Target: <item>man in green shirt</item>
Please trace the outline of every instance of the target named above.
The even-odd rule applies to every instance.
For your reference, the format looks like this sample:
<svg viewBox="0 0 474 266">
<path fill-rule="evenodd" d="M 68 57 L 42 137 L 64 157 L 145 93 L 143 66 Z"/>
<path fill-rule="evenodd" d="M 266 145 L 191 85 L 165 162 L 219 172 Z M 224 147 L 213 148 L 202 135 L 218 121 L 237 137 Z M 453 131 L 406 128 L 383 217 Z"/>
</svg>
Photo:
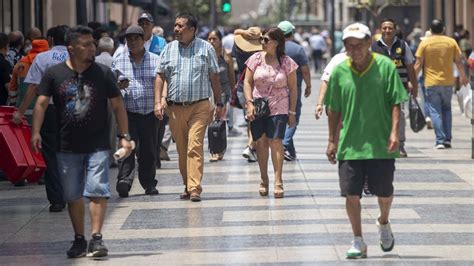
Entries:
<svg viewBox="0 0 474 266">
<path fill-rule="evenodd" d="M 409 99 L 394 64 L 387 57 L 370 52 L 371 40 L 371 33 L 367 26 L 359 23 L 355 23 L 347 27 L 343 33 L 343 40 L 349 58 L 335 68 L 331 74 L 325 99 L 325 103 L 328 108 L 329 130 L 329 141 L 326 153 L 329 161 L 333 164 L 339 159 L 339 180 L 342 196 L 346 197 L 346 208 L 354 235 L 352 246 L 347 252 L 347 258 L 363 258 L 367 256 L 367 247 L 362 238 L 360 197 L 361 198 L 364 181 L 367 176 L 369 189 L 373 194 L 377 195 L 381 213 L 376 222 L 379 229 L 380 245 L 383 251 L 387 252 L 392 250 L 394 245 L 394 238 L 390 227 L 389 213 L 393 197 L 393 179 L 395 167 L 395 160 L 399 155 L 399 133 L 400 103 Z M 338 142 L 336 138 L 336 131 L 339 120 L 342 120 L 342 126 Z"/>
</svg>

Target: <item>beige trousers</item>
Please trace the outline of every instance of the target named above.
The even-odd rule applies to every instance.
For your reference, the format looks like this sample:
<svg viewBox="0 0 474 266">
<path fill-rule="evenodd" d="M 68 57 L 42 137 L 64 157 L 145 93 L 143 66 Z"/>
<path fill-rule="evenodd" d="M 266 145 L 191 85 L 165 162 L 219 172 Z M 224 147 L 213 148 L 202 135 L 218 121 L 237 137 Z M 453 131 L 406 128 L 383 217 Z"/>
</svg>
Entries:
<svg viewBox="0 0 474 266">
<path fill-rule="evenodd" d="M 204 154 L 204 138 L 207 127 L 212 120 L 213 114 L 210 101 L 201 101 L 188 106 L 174 105 L 168 106 L 167 111 L 169 118 L 169 126 L 176 144 L 179 160 L 179 168 L 183 179 L 183 183 L 189 192 L 196 190 L 199 194 L 202 192 L 201 181 L 203 176 Z"/>
</svg>

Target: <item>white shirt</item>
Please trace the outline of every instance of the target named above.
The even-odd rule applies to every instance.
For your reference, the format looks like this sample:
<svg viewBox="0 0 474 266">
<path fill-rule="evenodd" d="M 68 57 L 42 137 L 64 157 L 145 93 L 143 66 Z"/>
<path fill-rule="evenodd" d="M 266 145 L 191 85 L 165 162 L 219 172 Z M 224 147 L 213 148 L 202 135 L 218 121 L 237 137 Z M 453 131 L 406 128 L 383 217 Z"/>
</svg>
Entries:
<svg viewBox="0 0 474 266">
<path fill-rule="evenodd" d="M 321 80 L 324 81 L 328 82 L 330 78 L 330 76 L 332 72 L 335 67 L 349 58 L 346 54 L 345 52 L 337 54 L 330 60 L 330 61 L 325 68 L 321 77 Z"/>
</svg>

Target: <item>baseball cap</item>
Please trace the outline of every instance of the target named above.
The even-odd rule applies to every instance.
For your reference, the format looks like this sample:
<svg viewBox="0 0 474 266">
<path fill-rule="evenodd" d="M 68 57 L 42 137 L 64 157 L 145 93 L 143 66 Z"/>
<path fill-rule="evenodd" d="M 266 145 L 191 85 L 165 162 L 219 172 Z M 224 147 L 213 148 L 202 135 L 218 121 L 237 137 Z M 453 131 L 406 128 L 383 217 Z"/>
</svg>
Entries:
<svg viewBox="0 0 474 266">
<path fill-rule="evenodd" d="M 292 24 L 291 22 L 287 21 L 281 21 L 278 25 L 278 29 L 279 27 L 281 31 L 282 30 L 285 35 L 291 33 L 295 28 Z"/>
<path fill-rule="evenodd" d="M 125 33 L 125 36 L 133 34 L 136 34 L 144 36 L 144 31 L 142 27 L 136 25 L 132 25 L 128 27 Z"/>
<path fill-rule="evenodd" d="M 145 19 L 149 21 L 150 22 L 154 22 L 153 16 L 149 13 L 145 12 L 143 13 L 139 16 L 138 21 L 143 20 L 141 19 Z"/>
<path fill-rule="evenodd" d="M 370 30 L 366 25 L 359 23 L 355 23 L 346 27 L 343 31 L 343 35 L 342 39 L 344 40 L 351 37 L 359 39 L 362 39 L 369 35 L 370 38 L 371 34 Z"/>
</svg>

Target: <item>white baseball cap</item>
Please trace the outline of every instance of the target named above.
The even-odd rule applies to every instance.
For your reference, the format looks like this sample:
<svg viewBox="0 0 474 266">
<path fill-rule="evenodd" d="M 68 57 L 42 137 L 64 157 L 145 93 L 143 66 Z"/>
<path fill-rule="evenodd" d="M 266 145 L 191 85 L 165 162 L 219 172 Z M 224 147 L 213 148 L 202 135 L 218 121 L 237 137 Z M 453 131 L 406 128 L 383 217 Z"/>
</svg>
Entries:
<svg viewBox="0 0 474 266">
<path fill-rule="evenodd" d="M 351 37 L 359 39 L 363 39 L 367 36 L 371 37 L 371 32 L 369 28 L 365 25 L 360 23 L 355 23 L 346 27 L 343 31 L 343 35 L 342 40 L 344 40 Z"/>
</svg>

